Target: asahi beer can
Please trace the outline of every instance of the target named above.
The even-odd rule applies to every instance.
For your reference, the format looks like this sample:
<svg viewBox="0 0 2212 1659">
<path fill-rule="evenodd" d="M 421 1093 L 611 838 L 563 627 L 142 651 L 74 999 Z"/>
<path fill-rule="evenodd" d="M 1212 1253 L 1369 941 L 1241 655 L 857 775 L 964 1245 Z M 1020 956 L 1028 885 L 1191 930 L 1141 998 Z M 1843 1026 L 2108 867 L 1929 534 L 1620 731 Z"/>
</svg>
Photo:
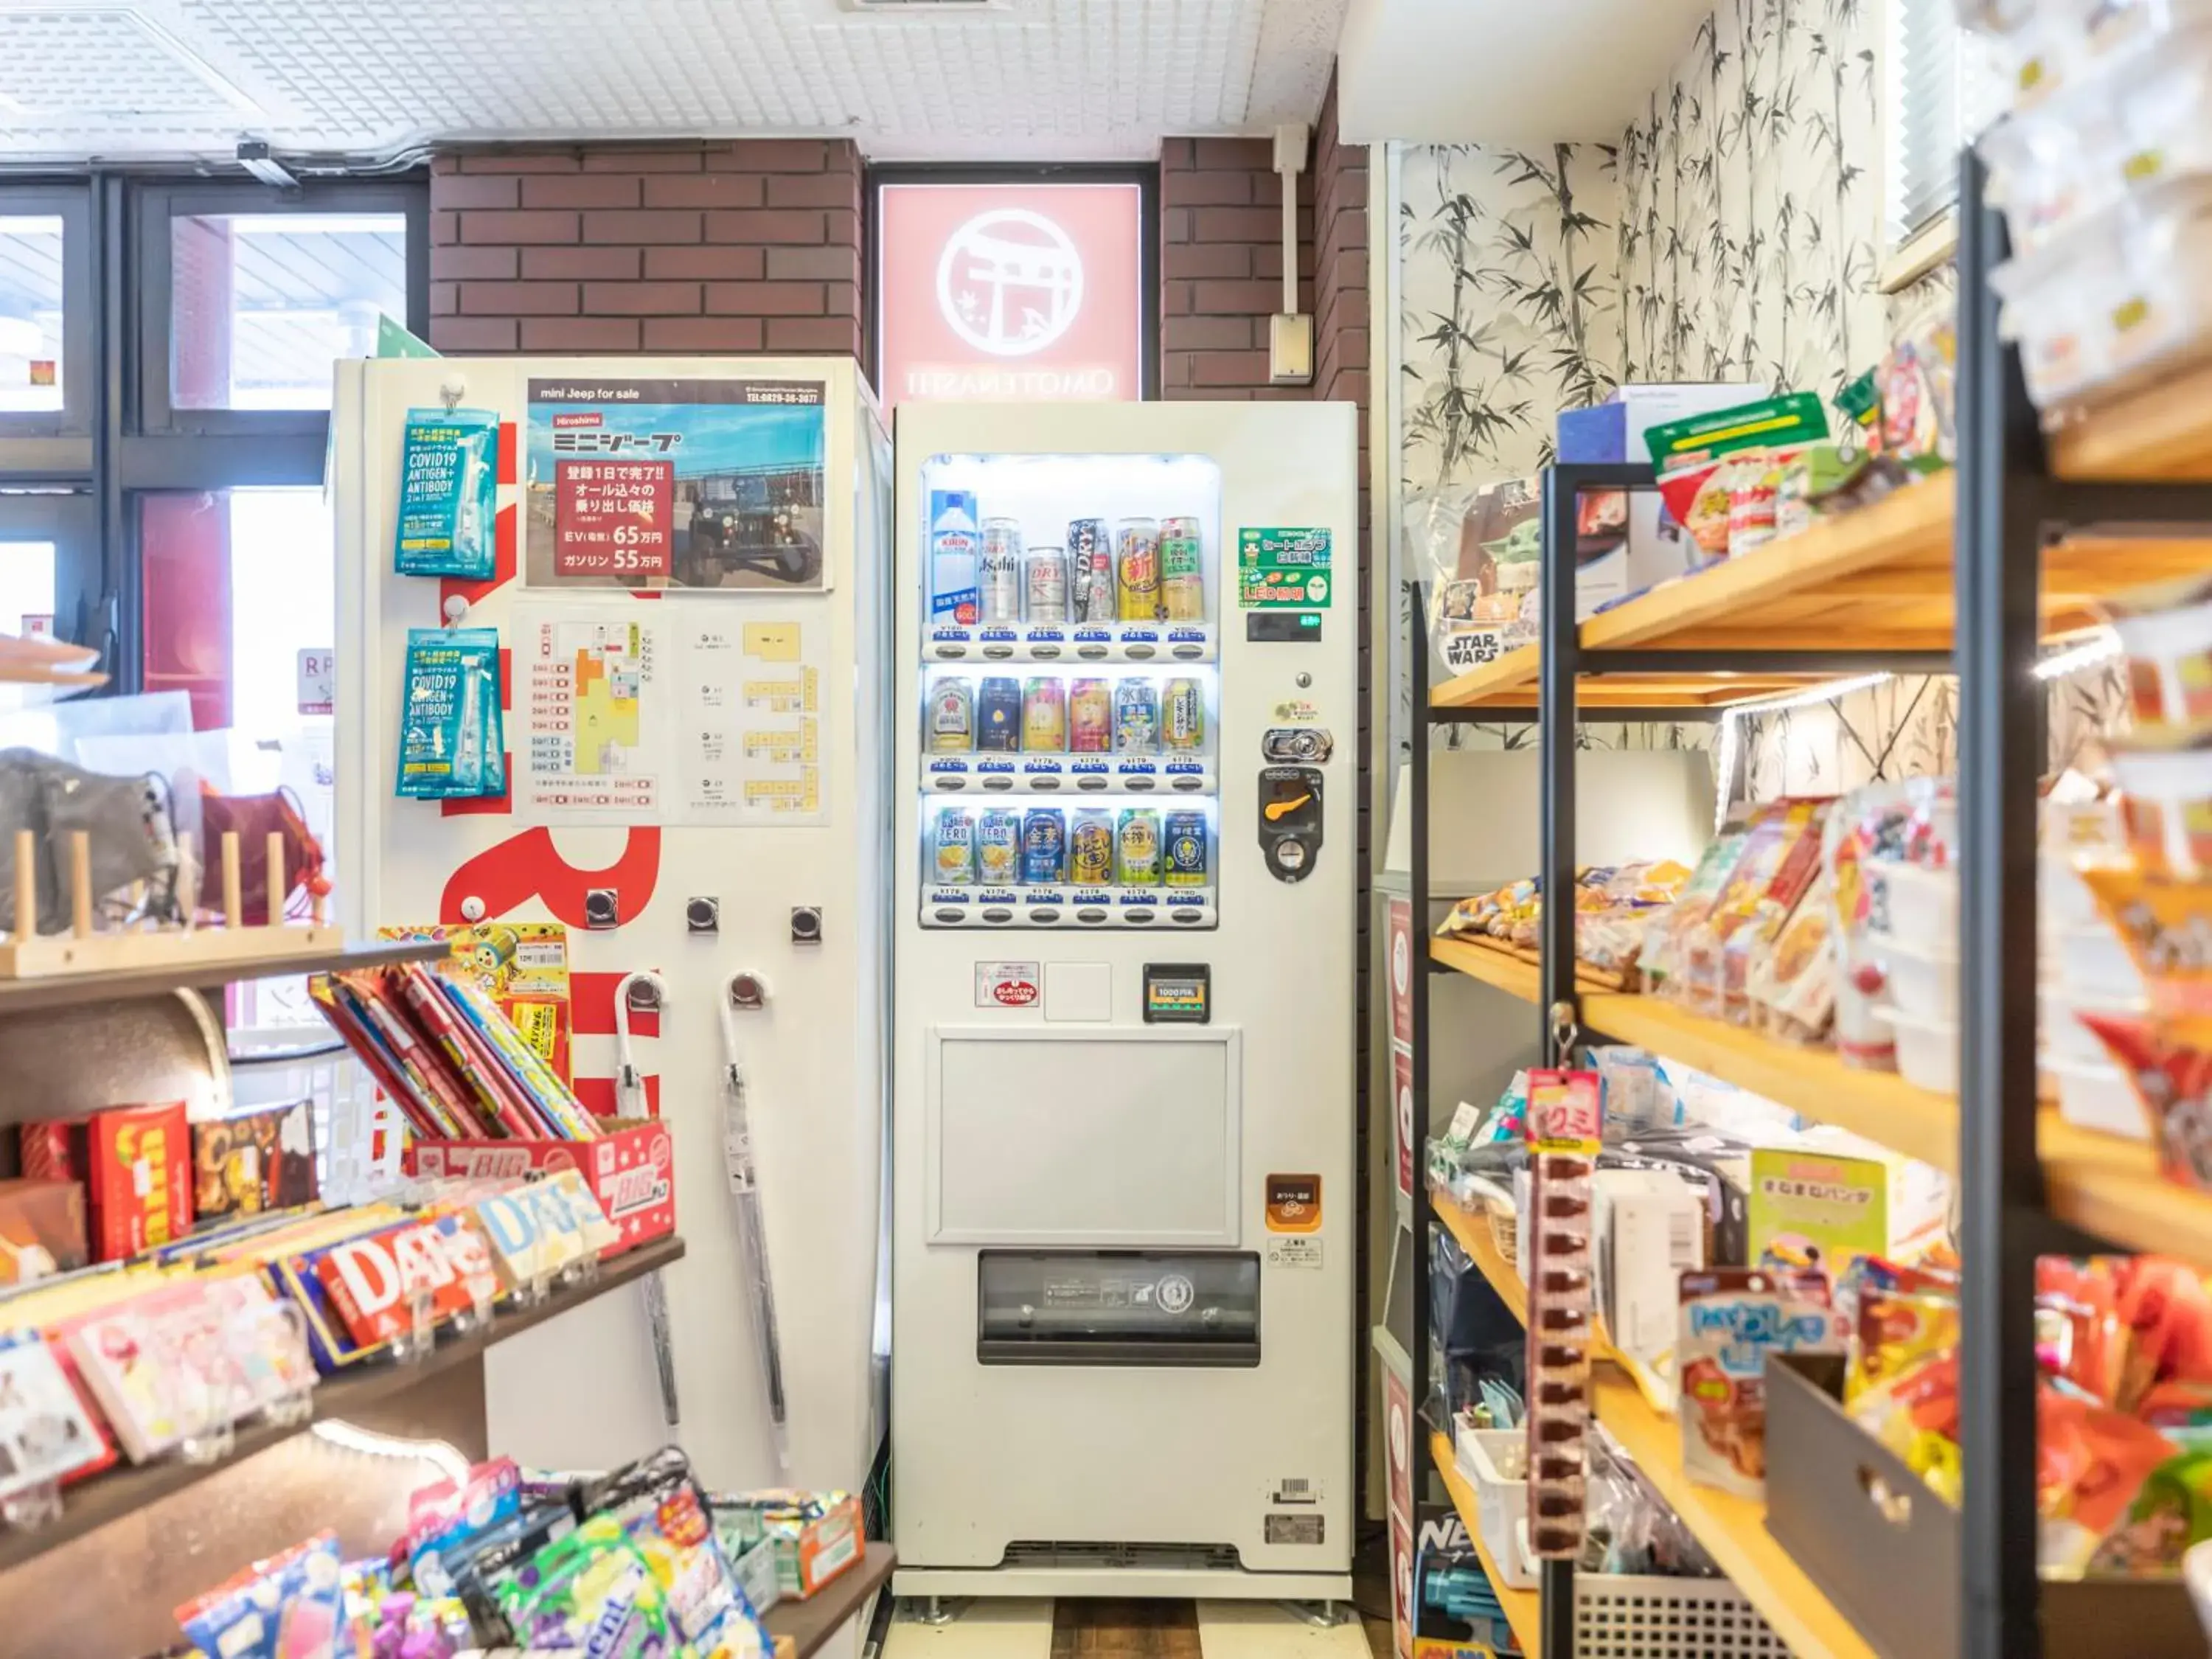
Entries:
<svg viewBox="0 0 2212 1659">
<path fill-rule="evenodd" d="M 1068 833 L 1068 878 L 1075 886 L 1103 887 L 1112 882 L 1115 865 L 1115 830 L 1112 812 L 1103 809 L 1079 809 L 1073 813 Z"/>
<path fill-rule="evenodd" d="M 986 752 L 1017 752 L 1020 749 L 1023 726 L 1023 694 L 1020 681 L 1009 677 L 984 678 L 975 700 L 974 721 L 976 750 Z"/>
<path fill-rule="evenodd" d="M 1205 718 L 1203 692 L 1200 682 L 1194 678 L 1176 678 L 1166 682 L 1161 708 L 1161 738 L 1166 749 L 1189 753 L 1202 747 L 1205 737 Z"/>
<path fill-rule="evenodd" d="M 1181 810 L 1169 812 L 1164 818 L 1163 860 L 1164 884 L 1170 887 L 1194 888 L 1206 886 L 1209 880 L 1208 827 L 1204 811 Z"/>
<path fill-rule="evenodd" d="M 927 721 L 927 745 L 931 752 L 943 754 L 968 752 L 975 747 L 974 691 L 968 679 L 955 677 L 939 680 L 931 693 Z"/>
<path fill-rule="evenodd" d="M 1105 520 L 1097 518 L 1071 520 L 1066 536 L 1073 621 L 1079 623 L 1100 623 L 1115 620 L 1117 600 L 1113 547 Z"/>
<path fill-rule="evenodd" d="M 1162 616 L 1170 622 L 1196 622 L 1203 620 L 1205 611 L 1201 532 L 1196 518 L 1178 516 L 1163 520 L 1160 528 L 1161 602 Z"/>
<path fill-rule="evenodd" d="M 1148 807 L 1127 807 L 1120 811 L 1115 836 L 1115 880 L 1121 885 L 1146 887 L 1159 885 L 1161 872 L 1160 820 L 1158 810 Z"/>
<path fill-rule="evenodd" d="M 1011 886 L 1018 881 L 1021 830 L 1019 813 L 1009 809 L 988 809 L 977 813 L 975 831 L 975 857 L 977 880 L 985 886 Z"/>
<path fill-rule="evenodd" d="M 1129 755 L 1150 755 L 1158 752 L 1159 736 L 1159 707 L 1156 687 L 1148 680 L 1132 678 L 1121 680 L 1115 687 L 1113 743 L 1114 752 Z"/>
<path fill-rule="evenodd" d="M 971 885 L 975 878 L 975 829 L 974 815 L 964 808 L 951 808 L 940 811 L 935 819 L 933 879 L 938 885 Z"/>
<path fill-rule="evenodd" d="M 1023 619 L 1024 556 L 1019 521 L 1012 519 L 998 518 L 983 520 L 979 564 L 979 621 L 987 625 L 1018 623 Z"/>
<path fill-rule="evenodd" d="M 1112 749 L 1114 716 L 1110 682 L 1102 678 L 1080 678 L 1072 681 L 1068 689 L 1068 749 L 1077 754 L 1104 754 Z"/>
<path fill-rule="evenodd" d="M 1066 826 L 1060 810 L 1055 807 L 1035 807 L 1024 817 L 1021 848 L 1021 874 L 1025 885 L 1057 884 L 1066 879 Z"/>
<path fill-rule="evenodd" d="M 1115 554 L 1119 591 L 1119 619 L 1127 622 L 1151 622 L 1158 618 L 1160 600 L 1160 532 L 1157 522 L 1147 518 L 1121 520 L 1116 528 Z"/>
<path fill-rule="evenodd" d="M 1032 546 L 1025 554 L 1025 597 L 1026 619 L 1032 623 L 1066 623 L 1070 620 L 1069 564 L 1065 550 L 1046 546 Z"/>
<path fill-rule="evenodd" d="M 1023 692 L 1023 750 L 1031 753 L 1058 753 L 1065 751 L 1068 742 L 1065 692 L 1060 680 L 1048 677 L 1035 677 L 1027 681 Z"/>
</svg>

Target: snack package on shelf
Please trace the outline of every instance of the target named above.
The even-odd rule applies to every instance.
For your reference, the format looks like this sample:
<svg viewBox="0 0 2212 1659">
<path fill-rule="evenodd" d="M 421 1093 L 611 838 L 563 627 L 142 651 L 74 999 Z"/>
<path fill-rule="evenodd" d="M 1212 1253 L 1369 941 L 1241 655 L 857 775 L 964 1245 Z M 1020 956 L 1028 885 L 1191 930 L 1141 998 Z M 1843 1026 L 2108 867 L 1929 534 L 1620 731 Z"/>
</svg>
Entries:
<svg viewBox="0 0 2212 1659">
<path fill-rule="evenodd" d="M 677 1630 L 701 1659 L 749 1659 L 769 1653 L 774 1646 L 744 1594 L 713 1524 L 708 1504 L 683 1451 L 670 1446 L 586 1489 L 582 1500 L 587 1510 L 604 1512 L 620 1522 L 667 1595 Z"/>
<path fill-rule="evenodd" d="M 1741 556 L 1772 539 L 1782 471 L 1799 451 L 1828 438 L 1827 419 L 1816 394 L 1798 392 L 1650 427 L 1644 435 L 1663 502 L 1708 560 Z"/>
<path fill-rule="evenodd" d="M 27 1121 L 21 1125 L 19 1146 L 23 1174 L 30 1178 L 79 1182 L 88 1196 L 92 1255 L 102 1262 L 126 1257 L 181 1237 L 191 1231 L 194 1214 L 191 1137 L 183 1101 L 153 1105 L 118 1106 L 74 1119 Z"/>
<path fill-rule="evenodd" d="M 860 1560 L 866 1548 L 859 1498 L 844 1492 L 774 1489 L 744 1493 L 709 1495 L 709 1505 L 717 1534 L 726 1555 L 733 1559 L 748 1553 L 763 1540 L 774 1542 L 780 1594 L 793 1599 L 808 1598 Z"/>
<path fill-rule="evenodd" d="M 1483 665 L 1534 634 L 1520 622 L 1522 605 L 1538 587 L 1541 536 L 1540 480 L 1520 477 L 1467 489 L 1444 489 L 1406 503 L 1405 533 L 1427 582 L 1431 641 L 1448 672 L 1456 674 Z"/>
<path fill-rule="evenodd" d="M 1755 1499 L 1765 1492 L 1765 1359 L 1770 1353 L 1842 1353 L 1846 1345 L 1842 1317 L 1833 1305 L 1828 1276 L 1818 1272 L 1776 1272 L 1749 1268 L 1719 1268 L 1681 1274 L 1678 1356 L 1683 1469 L 1691 1480 Z"/>
<path fill-rule="evenodd" d="M 483 989 L 523 1040 L 564 1083 L 571 1080 L 572 999 L 567 928 L 560 922 L 501 921 L 475 926 L 436 924 L 380 927 L 377 937 L 398 942 L 445 943 L 452 954 L 437 969 L 447 977 L 468 979 Z"/>
<path fill-rule="evenodd" d="M 1874 1070 L 1899 1069 L 1901 1044 L 1911 1048 L 1908 1079 L 1925 1088 L 1955 1091 L 1955 1042 L 1944 1048 L 1957 1023 L 1957 884 L 1953 863 L 1956 836 L 1955 793 L 1948 779 L 1919 778 L 1869 785 L 1843 798 L 1823 830 L 1822 858 L 1827 878 L 1834 973 L 1836 1046 L 1844 1063 Z M 1910 980 L 1923 1000 L 1900 1007 L 1899 979 Z"/>
<path fill-rule="evenodd" d="M 1772 943 L 1811 886 L 1820 866 L 1821 826 L 1833 803 L 1829 798 L 1784 798 L 1755 806 L 1742 846 L 1708 911 L 1682 931 L 1674 984 L 1680 1000 L 1694 1012 L 1741 1025 L 1753 1023 L 1750 978 L 1753 957 Z"/>
<path fill-rule="evenodd" d="M 1573 896 L 1577 912 L 1576 939 L 1578 969 L 1629 988 L 1651 918 L 1674 902 L 1691 872 L 1670 860 L 1585 868 L 1578 873 Z M 1496 944 L 1533 961 L 1538 957 L 1542 901 L 1538 879 L 1530 878 L 1460 900 L 1438 927 L 1438 936 Z"/>
<path fill-rule="evenodd" d="M 314 1200 L 318 1192 L 311 1102 L 302 1100 L 284 1105 L 252 1108 L 191 1124 L 195 1212 L 199 1225 L 228 1216 L 253 1216 L 267 1211 L 295 1208 Z"/>
</svg>

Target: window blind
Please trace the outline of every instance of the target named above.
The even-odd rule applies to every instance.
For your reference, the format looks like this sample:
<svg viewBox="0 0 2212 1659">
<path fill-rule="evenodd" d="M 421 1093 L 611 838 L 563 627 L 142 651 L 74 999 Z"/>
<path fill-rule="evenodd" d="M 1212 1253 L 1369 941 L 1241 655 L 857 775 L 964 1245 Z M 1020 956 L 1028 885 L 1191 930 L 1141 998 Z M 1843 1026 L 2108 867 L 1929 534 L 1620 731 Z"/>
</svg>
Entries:
<svg viewBox="0 0 2212 1659">
<path fill-rule="evenodd" d="M 2002 107 L 2002 78 L 1986 42 L 1960 28 L 1953 0 L 1891 0 L 1889 49 L 1891 58 L 1889 240 L 1893 248 L 1953 207 L 1956 202 L 1959 153 Z"/>
</svg>

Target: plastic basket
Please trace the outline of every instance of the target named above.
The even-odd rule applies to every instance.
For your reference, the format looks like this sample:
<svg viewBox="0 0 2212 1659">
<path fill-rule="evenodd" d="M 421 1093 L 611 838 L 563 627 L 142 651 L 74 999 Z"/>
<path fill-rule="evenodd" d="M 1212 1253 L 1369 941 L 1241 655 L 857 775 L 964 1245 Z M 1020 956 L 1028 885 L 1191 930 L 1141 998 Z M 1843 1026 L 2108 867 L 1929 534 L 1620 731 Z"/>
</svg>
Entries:
<svg viewBox="0 0 2212 1659">
<path fill-rule="evenodd" d="M 1575 1577 L 1575 1652 L 1577 1659 L 1792 1659 L 1789 1647 L 1731 1583 L 1728 1580 L 1579 1574 Z"/>
<path fill-rule="evenodd" d="M 1517 1267 L 1517 1231 L 1516 1217 L 1510 1211 L 1488 1210 L 1486 1218 L 1492 1242 L 1504 1262 L 1510 1267 Z"/>
<path fill-rule="evenodd" d="M 1527 1484 L 1524 1462 L 1525 1430 L 1478 1430 L 1462 1425 L 1455 1431 L 1455 1462 L 1475 1492 L 1478 1504 L 1477 1520 L 1480 1534 L 1509 1589 L 1533 1589 L 1538 1581 L 1522 1557 L 1517 1538 L 1527 1513 Z"/>
</svg>

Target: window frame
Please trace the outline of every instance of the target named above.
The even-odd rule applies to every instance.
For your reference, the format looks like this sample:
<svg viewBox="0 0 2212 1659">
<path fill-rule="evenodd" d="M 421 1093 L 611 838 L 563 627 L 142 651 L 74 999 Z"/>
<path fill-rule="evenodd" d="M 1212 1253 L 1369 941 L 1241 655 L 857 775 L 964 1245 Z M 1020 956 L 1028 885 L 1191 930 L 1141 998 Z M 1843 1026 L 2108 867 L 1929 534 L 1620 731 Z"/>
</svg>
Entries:
<svg viewBox="0 0 2212 1659">
<path fill-rule="evenodd" d="M 1162 396 L 1160 169 L 1157 163 L 994 163 L 976 164 L 890 162 L 867 166 L 863 177 L 864 219 L 861 303 L 863 309 L 866 374 L 871 386 L 880 392 L 882 341 L 880 264 L 883 252 L 881 192 L 884 185 L 939 185 L 1103 184 L 1135 185 L 1139 190 L 1139 400 L 1158 401 Z"/>
<path fill-rule="evenodd" d="M 0 477 L 27 478 L 90 472 L 92 439 L 98 425 L 97 374 L 100 339 L 99 293 L 93 266 L 95 221 L 90 180 L 0 183 L 0 217 L 56 216 L 62 220 L 64 291 L 61 386 L 64 404 L 59 410 L 0 412 Z"/>
<path fill-rule="evenodd" d="M 170 374 L 174 290 L 173 223 L 179 217 L 228 215 L 331 216 L 397 212 L 406 222 L 405 316 L 396 319 L 420 337 L 428 323 L 430 223 L 427 182 L 414 179 L 320 180 L 285 191 L 250 179 L 143 182 L 135 188 L 131 209 L 136 282 L 137 431 L 146 437 L 267 437 L 314 434 L 319 453 L 328 426 L 328 411 L 318 410 L 200 410 L 173 407 Z M 227 477 L 218 484 L 204 480 L 165 487 L 225 488 L 241 481 Z M 245 483 L 286 483 L 292 477 L 261 477 Z"/>
</svg>

